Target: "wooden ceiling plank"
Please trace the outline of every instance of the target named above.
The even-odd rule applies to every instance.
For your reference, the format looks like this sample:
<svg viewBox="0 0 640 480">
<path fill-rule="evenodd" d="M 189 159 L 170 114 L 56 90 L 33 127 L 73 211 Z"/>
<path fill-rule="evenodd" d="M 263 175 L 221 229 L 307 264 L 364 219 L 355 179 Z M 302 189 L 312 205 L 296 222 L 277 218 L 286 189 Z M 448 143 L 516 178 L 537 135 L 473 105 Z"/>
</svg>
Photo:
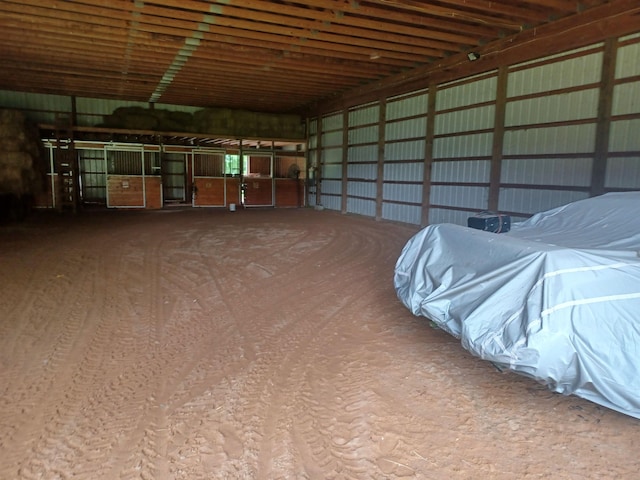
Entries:
<svg viewBox="0 0 640 480">
<path fill-rule="evenodd" d="M 387 24 L 385 30 L 381 22 L 370 23 L 368 27 L 362 28 L 356 25 L 343 26 L 329 21 L 330 15 L 323 19 L 320 11 L 290 7 L 284 10 L 280 7 L 276 11 L 287 13 L 270 13 L 274 7 L 272 2 L 244 0 L 241 8 L 232 6 L 227 2 L 213 13 L 207 8 L 202 7 L 211 3 L 194 2 L 199 8 L 194 11 L 186 9 L 186 2 L 163 2 L 145 3 L 144 13 L 161 18 L 175 18 L 177 8 L 181 8 L 181 15 L 192 20 L 201 21 L 206 14 L 212 18 L 211 28 L 215 28 L 218 25 L 242 29 L 263 30 L 269 32 L 276 32 L 294 38 L 316 37 L 321 39 L 328 35 L 336 43 L 344 43 L 346 38 L 358 38 L 374 40 L 382 34 L 387 42 L 404 46 L 409 44 L 431 49 L 442 50 L 459 51 L 458 44 L 476 45 L 477 41 L 469 37 L 457 36 L 454 40 L 444 41 L 428 37 L 427 32 L 423 29 L 396 28 L 391 32 Z M 338 37 L 343 37 L 342 42 L 334 39 Z M 311 20 L 307 19 L 311 14 L 315 18 Z M 248 13 L 252 16 L 247 20 Z M 164 6 L 155 6 L 161 3 Z M 247 9 L 252 9 L 249 13 Z"/>
<path fill-rule="evenodd" d="M 303 46 L 307 44 L 324 47 L 328 53 L 337 48 L 352 50 L 355 46 L 366 50 L 370 56 L 375 51 L 379 56 L 405 58 L 421 55 L 427 58 L 438 57 L 442 56 L 443 52 L 436 50 L 413 46 L 407 46 L 396 51 L 390 49 L 394 44 L 381 41 L 354 38 L 350 39 L 334 35 L 325 35 L 322 39 L 312 36 L 308 38 L 302 37 L 289 38 L 285 36 L 278 36 L 279 40 L 285 43 Z M 70 35 L 80 32 L 92 31 L 99 35 L 108 35 L 125 39 L 129 29 L 124 21 L 115 22 L 107 20 L 94 24 L 87 24 L 84 17 L 77 15 L 72 12 L 67 12 L 57 20 L 45 16 L 39 17 L 39 24 L 55 25 Z M 184 40 L 196 30 L 195 24 L 173 23 L 181 28 L 160 26 L 150 23 L 145 23 L 143 14 L 140 18 L 136 36 L 141 35 L 145 38 L 171 39 L 177 50 L 184 44 Z M 43 8 L 26 6 L 19 10 L 28 10 L 23 13 L 8 11 L 6 17 L 25 20 L 32 17 L 37 13 L 42 13 Z M 248 29 L 232 30 L 226 29 L 223 34 L 232 36 L 237 34 L 255 36 L 253 31 Z M 267 27 L 275 35 L 282 35 L 284 29 L 276 27 Z M 246 22 L 245 27 L 251 27 L 251 22 Z M 156 35 L 166 35 L 166 37 L 156 37 Z M 309 32 L 296 32 L 304 35 Z M 194 30 L 187 29 L 190 25 Z M 34 2 L 37 0 L 26 0 Z"/>
<path fill-rule="evenodd" d="M 290 3 L 285 10 L 280 4 L 273 2 L 266 2 L 262 0 L 242 0 L 242 8 L 234 8 L 232 3 L 217 0 L 213 2 L 221 6 L 223 13 L 241 18 L 246 16 L 246 9 L 266 12 L 276 15 L 262 16 L 263 19 L 275 22 L 290 22 L 292 18 L 311 18 L 314 22 L 310 24 L 306 23 L 307 28 L 322 28 L 333 32 L 338 25 L 349 28 L 344 32 L 348 35 L 357 35 L 358 29 L 362 28 L 370 31 L 365 36 L 384 34 L 389 35 L 390 31 L 389 18 L 385 17 L 386 22 L 375 18 L 360 17 L 351 15 L 347 16 L 336 16 L 334 11 L 327 6 L 328 1 L 313 5 L 311 9 L 307 3 L 304 7 L 297 7 Z M 434 30 L 428 30 L 414 26 L 408 22 L 398 22 L 393 25 L 393 31 L 418 39 L 426 38 L 446 42 L 438 48 L 445 48 L 445 44 L 476 45 L 478 41 L 475 36 L 458 33 L 450 33 Z M 183 2 L 166 1 L 166 3 L 183 5 Z"/>
<path fill-rule="evenodd" d="M 458 19 L 477 24 L 491 26 L 498 28 L 505 28 L 514 31 L 522 30 L 522 24 L 514 19 L 505 18 L 489 15 L 470 10 L 454 9 L 454 8 L 412 0 L 368 0 L 374 3 L 393 7 L 423 14 L 450 19 Z"/>
<path fill-rule="evenodd" d="M 436 18 L 424 15 L 417 15 L 413 12 L 409 13 L 402 10 L 394 10 L 367 5 L 363 2 L 353 1 L 345 2 L 338 0 L 292 0 L 296 3 L 300 3 L 317 8 L 329 9 L 338 17 L 350 15 L 356 15 L 383 21 L 411 24 L 418 28 L 427 28 L 431 30 L 446 33 L 463 33 L 474 38 L 479 42 L 484 42 L 493 38 L 499 33 L 495 28 L 491 28 L 484 25 L 462 24 L 458 21 L 454 22 L 440 18 Z"/>
<path fill-rule="evenodd" d="M 531 4 L 524 6 L 521 2 L 517 4 L 513 2 L 503 3 L 492 0 L 439 0 L 444 4 L 462 7 L 465 11 L 468 9 L 470 13 L 477 11 L 492 15 L 495 14 L 500 17 L 518 22 L 520 24 L 536 24 L 547 21 L 552 15 L 565 14 L 568 12 L 562 9 L 554 9 L 546 8 L 544 11 L 537 7 L 533 9 Z"/>
</svg>

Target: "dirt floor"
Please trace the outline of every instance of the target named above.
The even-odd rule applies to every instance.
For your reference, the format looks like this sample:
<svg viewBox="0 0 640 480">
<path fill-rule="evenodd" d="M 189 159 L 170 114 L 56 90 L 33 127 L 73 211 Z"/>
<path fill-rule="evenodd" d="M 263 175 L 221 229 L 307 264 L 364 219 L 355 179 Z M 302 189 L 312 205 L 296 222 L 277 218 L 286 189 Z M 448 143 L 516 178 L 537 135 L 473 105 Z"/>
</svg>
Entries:
<svg viewBox="0 0 640 480">
<path fill-rule="evenodd" d="M 176 209 L 150 212 L 114 211 L 75 215 L 38 214 L 23 225 L 0 227 L 0 479 L 458 479 L 625 479 L 639 476 L 640 421 L 578 398 L 556 395 L 529 379 L 500 371 L 464 351 L 457 340 L 414 316 L 397 301 L 392 281 L 394 263 L 414 227 L 313 209 L 222 211 Z"/>
</svg>

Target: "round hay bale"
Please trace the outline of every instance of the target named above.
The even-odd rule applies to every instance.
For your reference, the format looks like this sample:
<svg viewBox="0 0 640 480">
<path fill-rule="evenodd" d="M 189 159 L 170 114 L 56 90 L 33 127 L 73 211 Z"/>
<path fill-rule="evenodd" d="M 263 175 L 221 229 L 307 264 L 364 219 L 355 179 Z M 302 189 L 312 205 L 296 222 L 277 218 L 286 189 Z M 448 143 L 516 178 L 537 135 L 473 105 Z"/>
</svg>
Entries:
<svg viewBox="0 0 640 480">
<path fill-rule="evenodd" d="M 0 164 L 4 167 L 26 169 L 31 169 L 33 166 L 33 159 L 31 155 L 26 152 L 7 152 L 0 156 Z M 0 170 L 0 176 L 2 173 Z"/>
<path fill-rule="evenodd" d="M 24 194 L 22 169 L 17 167 L 4 167 L 0 169 L 0 193 L 12 193 L 18 195 Z"/>
<path fill-rule="evenodd" d="M 20 125 L 24 124 L 26 120 L 26 116 L 22 111 L 13 109 L 2 109 L 0 112 L 0 124 L 7 125 Z"/>
<path fill-rule="evenodd" d="M 152 115 L 142 114 L 144 115 L 133 114 L 129 114 L 122 118 L 123 122 L 121 128 L 133 130 L 155 130 L 158 124 L 158 119 Z"/>
</svg>

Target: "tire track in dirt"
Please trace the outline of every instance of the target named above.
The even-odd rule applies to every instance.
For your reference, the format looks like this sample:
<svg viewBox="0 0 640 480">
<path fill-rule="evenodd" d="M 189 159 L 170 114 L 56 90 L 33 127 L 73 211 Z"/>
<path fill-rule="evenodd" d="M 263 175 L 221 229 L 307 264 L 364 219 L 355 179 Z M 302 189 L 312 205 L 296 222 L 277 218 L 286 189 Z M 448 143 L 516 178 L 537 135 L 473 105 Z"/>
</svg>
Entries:
<svg viewBox="0 0 640 480">
<path fill-rule="evenodd" d="M 91 280 L 89 276 L 78 275 L 83 286 L 77 289 L 71 288 L 68 282 L 58 283 L 53 289 L 42 292 L 45 298 L 52 296 L 57 301 L 55 306 L 64 318 L 64 323 L 53 321 L 46 315 L 46 311 L 53 306 L 50 298 L 42 303 L 37 299 L 31 304 L 35 307 L 24 311 L 24 318 L 19 318 L 26 328 L 17 328 L 18 335 L 2 339 L 3 343 L 14 359 L 14 368 L 3 370 L 3 384 L 11 386 L 3 393 L 4 408 L 2 412 L 12 420 L 5 421 L 12 425 L 13 435 L 0 443 L 6 446 L 17 443 L 25 446 L 30 452 L 25 459 L 23 451 L 9 450 L 6 455 L 9 471 L 13 477 L 18 470 L 28 476 L 29 462 L 38 462 L 39 450 L 47 448 L 48 437 L 47 432 L 35 432 L 27 428 L 26 424 L 56 422 L 60 415 L 60 409 L 56 407 L 62 400 L 64 390 L 59 390 L 59 382 L 69 375 L 73 368 L 73 360 L 83 348 L 77 342 L 77 336 L 81 331 L 89 334 L 95 328 L 88 316 L 79 306 L 90 290 Z M 59 266 L 63 271 L 74 270 L 80 260 L 63 256 Z M 35 357 L 29 358 L 33 351 L 39 352 Z M 35 471 L 41 471 L 41 466 L 36 465 Z M 25 336 L 21 332 L 28 332 L 29 340 Z M 90 263 L 86 257 L 83 262 Z"/>
<path fill-rule="evenodd" d="M 233 428 L 228 428 L 223 425 L 220 429 L 222 433 L 218 436 L 221 438 L 216 438 L 212 439 L 212 443 L 216 443 L 217 441 L 222 440 L 223 444 L 226 445 L 226 450 L 232 456 L 237 453 L 238 442 L 233 440 L 240 437 L 234 433 Z M 241 385 L 242 382 L 237 378 L 233 379 L 230 379 L 228 387 L 232 389 L 238 390 L 238 388 L 242 388 Z M 216 271 L 212 271 L 212 277 L 216 278 L 218 276 Z M 242 317 L 236 316 L 236 324 L 240 318 L 240 324 Z M 235 472 L 232 469 L 230 475 L 234 475 L 238 472 Z M 223 457 L 226 455 L 225 452 L 220 452 Z M 240 328 L 240 325 L 236 325 L 237 328 Z M 246 375 L 250 375 L 253 373 L 250 372 Z M 235 445 L 228 446 L 233 443 Z M 226 283 L 225 287 L 229 286 Z M 247 337 L 246 333 L 244 336 Z M 230 296 L 233 297 L 233 294 Z M 225 275 L 225 279 L 227 278 Z"/>
<path fill-rule="evenodd" d="M 456 341 L 408 314 L 396 299 L 392 284 L 394 261 L 414 229 L 331 212 L 289 211 L 240 212 L 236 215 L 207 211 L 118 213 L 72 222 L 65 232 L 70 260 L 61 255 L 59 231 L 48 249 L 42 234 L 26 250 L 44 253 L 37 259 L 10 260 L 12 265 L 51 265 L 49 273 L 20 272 L 18 285 L 31 280 L 38 288 L 31 294 L 0 297 L 0 305 L 17 315 L 18 331 L 0 320 L 0 356 L 6 366 L 0 373 L 0 478 L 175 479 L 247 478 L 254 480 L 301 478 L 367 479 L 432 478 L 533 478 L 553 475 L 555 466 L 571 462 L 575 475 L 605 471 L 621 477 L 633 471 L 632 449 L 615 435 L 633 438 L 633 422 L 610 413 L 603 415 L 577 399 L 527 393 L 527 383 L 486 374 L 489 368 L 464 352 Z M 25 406 L 36 415 L 12 415 Z M 0 261 L 0 279 L 10 277 Z M 52 270 L 65 275 L 50 283 Z M 546 437 L 540 445 L 531 436 Z"/>
<path fill-rule="evenodd" d="M 324 342 L 321 335 L 323 322 L 329 322 L 343 307 L 332 294 L 330 299 L 316 294 L 314 302 L 308 303 L 305 310 L 288 311 L 283 300 L 290 300 L 289 294 L 279 295 L 278 282 L 287 287 L 286 270 L 280 279 L 274 273 L 273 277 L 248 279 L 239 275 L 238 287 L 250 290 L 256 297 L 255 302 L 258 306 L 263 305 L 268 310 L 275 305 L 282 305 L 282 316 L 287 319 L 275 330 L 273 322 L 238 324 L 248 338 L 260 339 L 261 343 L 274 347 L 274 352 L 265 351 L 252 365 L 252 370 L 233 386 L 235 396 L 239 397 L 237 405 L 232 405 L 221 436 L 223 441 L 235 431 L 241 431 L 234 437 L 246 439 L 242 451 L 222 452 L 229 466 L 221 471 L 221 475 L 230 477 L 248 475 L 253 479 L 260 472 L 259 478 L 272 478 L 269 472 L 273 468 L 270 460 L 274 446 L 273 441 L 263 441 L 283 429 L 270 419 L 279 418 L 287 424 L 286 415 L 274 411 L 273 398 L 281 398 L 280 391 L 295 392 L 296 384 L 282 380 L 293 376 L 293 370 L 289 367 L 276 368 L 274 364 L 285 365 L 298 362 L 298 358 L 306 357 L 312 343 L 317 342 L 319 350 Z M 333 264 L 342 265 L 357 249 L 362 256 L 362 244 L 345 250 L 329 252 L 325 248 L 315 256 L 307 255 L 306 265 L 303 261 L 299 268 L 308 271 L 310 265 L 317 266 L 318 262 L 334 254 Z M 236 308 L 236 319 L 256 318 L 260 311 L 244 304 L 243 308 Z M 268 282 L 269 296 L 259 296 L 258 283 Z M 317 286 L 318 278 L 311 278 L 305 287 L 310 288 Z M 325 272 L 316 267 L 316 276 L 323 277 Z M 254 470 L 247 466 L 256 463 L 261 466 Z M 244 460 L 232 459 L 230 453 L 239 456 Z M 349 282 L 349 272 L 340 273 Z M 253 439 L 253 445 L 247 445 L 247 439 Z M 354 295 L 360 295 L 360 291 L 352 289 Z M 275 367 L 277 375 L 269 374 Z M 373 248 L 372 253 L 379 253 L 378 248 Z M 261 264 L 273 259 L 261 259 Z M 246 419 L 253 419 L 247 425 Z M 353 468 L 362 470 L 362 466 Z M 341 462 L 346 460 L 343 455 Z M 366 283 L 362 288 L 367 289 Z"/>
</svg>

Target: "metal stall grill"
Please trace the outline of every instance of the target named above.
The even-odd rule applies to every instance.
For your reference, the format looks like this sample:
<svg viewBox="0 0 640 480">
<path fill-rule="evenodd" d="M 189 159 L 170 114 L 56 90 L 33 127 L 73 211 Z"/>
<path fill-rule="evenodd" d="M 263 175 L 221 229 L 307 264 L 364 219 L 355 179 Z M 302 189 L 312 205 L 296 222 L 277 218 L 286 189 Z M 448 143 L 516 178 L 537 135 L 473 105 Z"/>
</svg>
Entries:
<svg viewBox="0 0 640 480">
<path fill-rule="evenodd" d="M 226 178 L 224 173 L 225 157 L 225 151 L 209 150 L 204 150 L 200 151 L 194 151 L 192 155 L 192 203 L 194 207 L 222 207 L 226 206 Z"/>
<path fill-rule="evenodd" d="M 145 192 L 143 150 L 142 146 L 123 146 L 105 146 L 105 152 L 107 179 L 107 206 L 122 208 L 145 208 Z"/>
</svg>

